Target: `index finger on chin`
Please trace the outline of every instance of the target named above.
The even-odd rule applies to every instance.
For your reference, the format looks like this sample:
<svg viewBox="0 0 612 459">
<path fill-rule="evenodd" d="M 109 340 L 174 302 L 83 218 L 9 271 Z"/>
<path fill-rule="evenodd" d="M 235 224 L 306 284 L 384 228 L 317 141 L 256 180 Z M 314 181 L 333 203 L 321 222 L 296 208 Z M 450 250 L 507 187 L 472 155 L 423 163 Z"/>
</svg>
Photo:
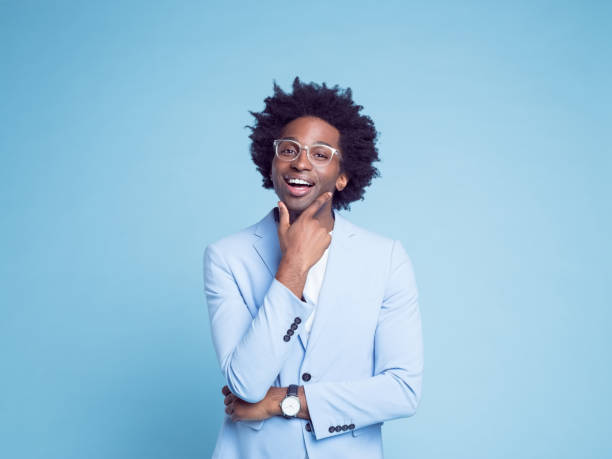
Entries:
<svg viewBox="0 0 612 459">
<path fill-rule="evenodd" d="M 313 217 L 325 204 L 331 198 L 332 194 L 331 192 L 325 192 L 314 201 L 303 213 L 308 217 Z"/>
</svg>

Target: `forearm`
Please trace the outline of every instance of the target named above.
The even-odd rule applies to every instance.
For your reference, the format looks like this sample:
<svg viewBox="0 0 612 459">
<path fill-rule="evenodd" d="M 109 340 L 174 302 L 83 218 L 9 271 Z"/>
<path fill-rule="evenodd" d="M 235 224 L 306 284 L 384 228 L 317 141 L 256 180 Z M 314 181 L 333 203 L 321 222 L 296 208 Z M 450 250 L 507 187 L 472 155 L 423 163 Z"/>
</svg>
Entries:
<svg viewBox="0 0 612 459">
<path fill-rule="evenodd" d="M 230 357 L 225 372 L 228 383 L 232 391 L 249 401 L 255 402 L 264 395 L 263 390 L 268 387 L 277 376 L 288 353 L 284 351 L 290 346 L 289 342 L 297 337 L 293 328 L 306 320 L 311 311 L 304 315 L 304 308 L 311 308 L 300 299 L 300 304 L 288 318 L 283 322 L 280 330 L 276 331 L 270 325 L 270 318 L 278 313 L 278 309 L 286 308 L 288 304 L 294 304 L 302 296 L 308 270 L 297 263 L 284 257 L 279 264 L 275 279 L 294 295 L 293 301 L 276 302 L 272 305 L 265 301 L 247 332 Z M 257 380 L 253 375 L 261 374 L 266 365 L 269 369 L 266 377 Z M 281 353 L 275 352 L 278 346 L 278 335 L 282 336 Z M 266 355 L 266 364 L 262 366 L 261 356 Z"/>
<path fill-rule="evenodd" d="M 349 423 L 358 428 L 396 418 L 410 416 L 415 412 L 419 399 L 417 388 L 420 384 L 420 376 L 399 375 L 390 371 L 373 377 L 355 381 L 319 383 L 298 387 L 298 396 L 300 400 L 300 409 L 296 417 L 307 420 L 312 420 L 308 401 L 310 400 L 315 411 L 313 421 L 316 438 L 323 438 L 334 434 L 329 428 Z M 262 419 L 277 416 L 282 416 L 281 403 L 287 394 L 288 387 L 270 387 L 264 399 L 260 403 L 249 405 L 253 413 L 264 412 Z M 408 382 L 412 382 L 413 388 Z"/>
<path fill-rule="evenodd" d="M 410 416 L 415 413 L 420 397 L 421 374 L 408 375 L 404 370 L 390 370 L 384 373 L 365 379 L 341 382 L 324 382 L 309 384 L 305 387 L 305 397 L 308 401 L 309 414 L 317 440 L 336 434 L 329 429 L 339 425 L 352 424 L 356 429 L 397 418 Z"/>
<path fill-rule="evenodd" d="M 249 308 L 242 296 L 232 272 L 214 247 L 209 247 L 206 252 L 205 261 L 205 286 L 213 341 L 221 369 L 232 392 L 245 401 L 252 403 L 262 400 L 274 382 L 291 351 L 292 347 L 297 345 L 297 332 L 312 311 L 312 306 L 302 301 L 286 286 L 277 279 L 273 279 L 260 305 L 256 308 Z"/>
<path fill-rule="evenodd" d="M 311 306 L 299 300 L 280 282 L 274 281 L 255 317 L 247 327 L 238 343 L 222 363 L 222 368 L 231 391 L 246 401 L 251 402 L 256 402 L 264 398 L 266 392 L 273 383 L 291 352 L 292 346 L 298 345 L 297 332 L 311 312 Z M 291 329 L 295 325 L 295 331 Z"/>
<path fill-rule="evenodd" d="M 284 256 L 279 264 L 279 266 L 275 278 L 293 292 L 297 298 L 303 298 L 303 291 L 307 277 L 308 270 L 300 266 L 294 261 Z"/>
</svg>

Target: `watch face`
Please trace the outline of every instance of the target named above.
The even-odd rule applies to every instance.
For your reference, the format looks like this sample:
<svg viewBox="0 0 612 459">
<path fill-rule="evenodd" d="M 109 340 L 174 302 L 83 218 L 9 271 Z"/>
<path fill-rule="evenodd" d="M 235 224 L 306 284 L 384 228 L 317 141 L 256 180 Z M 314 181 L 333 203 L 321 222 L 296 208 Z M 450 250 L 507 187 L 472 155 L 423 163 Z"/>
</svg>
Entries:
<svg viewBox="0 0 612 459">
<path fill-rule="evenodd" d="M 281 403 L 281 410 L 285 416 L 295 416 L 299 412 L 300 406 L 299 398 L 294 396 L 287 396 Z"/>
</svg>

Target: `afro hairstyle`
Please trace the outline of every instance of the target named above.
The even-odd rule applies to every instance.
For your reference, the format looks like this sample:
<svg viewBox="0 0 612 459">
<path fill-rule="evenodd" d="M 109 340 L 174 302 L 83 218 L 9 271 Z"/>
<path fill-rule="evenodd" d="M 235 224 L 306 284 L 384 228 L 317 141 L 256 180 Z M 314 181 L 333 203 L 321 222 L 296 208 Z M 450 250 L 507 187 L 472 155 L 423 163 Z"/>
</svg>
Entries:
<svg viewBox="0 0 612 459">
<path fill-rule="evenodd" d="M 255 126 L 247 126 L 251 131 L 250 138 L 252 142 L 250 148 L 252 159 L 263 178 L 263 187 L 269 189 L 274 187 L 270 176 L 274 157 L 273 141 L 279 137 L 282 130 L 288 123 L 300 117 L 309 116 L 320 118 L 333 126 L 340 132 L 341 170 L 350 177 L 347 185 L 343 190 L 334 192 L 332 204 L 334 209 L 350 209 L 350 203 L 364 199 L 365 188 L 370 185 L 373 178 L 381 175 L 373 163 L 379 160 L 378 151 L 375 145 L 377 138 L 377 132 L 371 118 L 360 113 L 363 107 L 353 102 L 351 88 L 342 89 L 337 86 L 327 87 L 325 83 L 319 85 L 315 83 L 303 83 L 297 76 L 293 82 L 293 93 L 286 93 L 274 82 L 274 95 L 264 100 L 265 107 L 262 112 L 250 112 L 255 118 Z"/>
</svg>

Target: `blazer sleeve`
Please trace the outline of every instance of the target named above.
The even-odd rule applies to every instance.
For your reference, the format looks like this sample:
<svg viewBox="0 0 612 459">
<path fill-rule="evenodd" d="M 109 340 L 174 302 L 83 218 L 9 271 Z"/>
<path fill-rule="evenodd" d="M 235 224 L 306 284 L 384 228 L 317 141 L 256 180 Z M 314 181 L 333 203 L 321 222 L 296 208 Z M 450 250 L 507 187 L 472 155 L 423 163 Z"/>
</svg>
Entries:
<svg viewBox="0 0 612 459">
<path fill-rule="evenodd" d="M 410 416 L 414 414 L 420 399 L 423 368 L 423 353 L 422 332 L 417 290 L 412 264 L 400 242 L 395 240 L 393 246 L 388 280 L 376 327 L 374 342 L 374 371 L 372 377 L 341 382 L 321 382 L 305 385 L 304 389 L 315 437 L 321 439 L 346 432 L 331 427 L 347 425 L 355 429 L 397 418 Z"/>
<path fill-rule="evenodd" d="M 204 256 L 204 282 L 214 347 L 222 371 L 231 391 L 243 400 L 252 403 L 262 400 L 278 375 L 293 346 L 297 345 L 297 332 L 288 332 L 293 324 L 299 329 L 312 311 L 312 307 L 299 299 L 290 290 L 274 278 L 262 302 L 253 318 L 241 294 L 238 281 L 225 261 L 219 249 L 213 244 L 206 248 Z"/>
</svg>

